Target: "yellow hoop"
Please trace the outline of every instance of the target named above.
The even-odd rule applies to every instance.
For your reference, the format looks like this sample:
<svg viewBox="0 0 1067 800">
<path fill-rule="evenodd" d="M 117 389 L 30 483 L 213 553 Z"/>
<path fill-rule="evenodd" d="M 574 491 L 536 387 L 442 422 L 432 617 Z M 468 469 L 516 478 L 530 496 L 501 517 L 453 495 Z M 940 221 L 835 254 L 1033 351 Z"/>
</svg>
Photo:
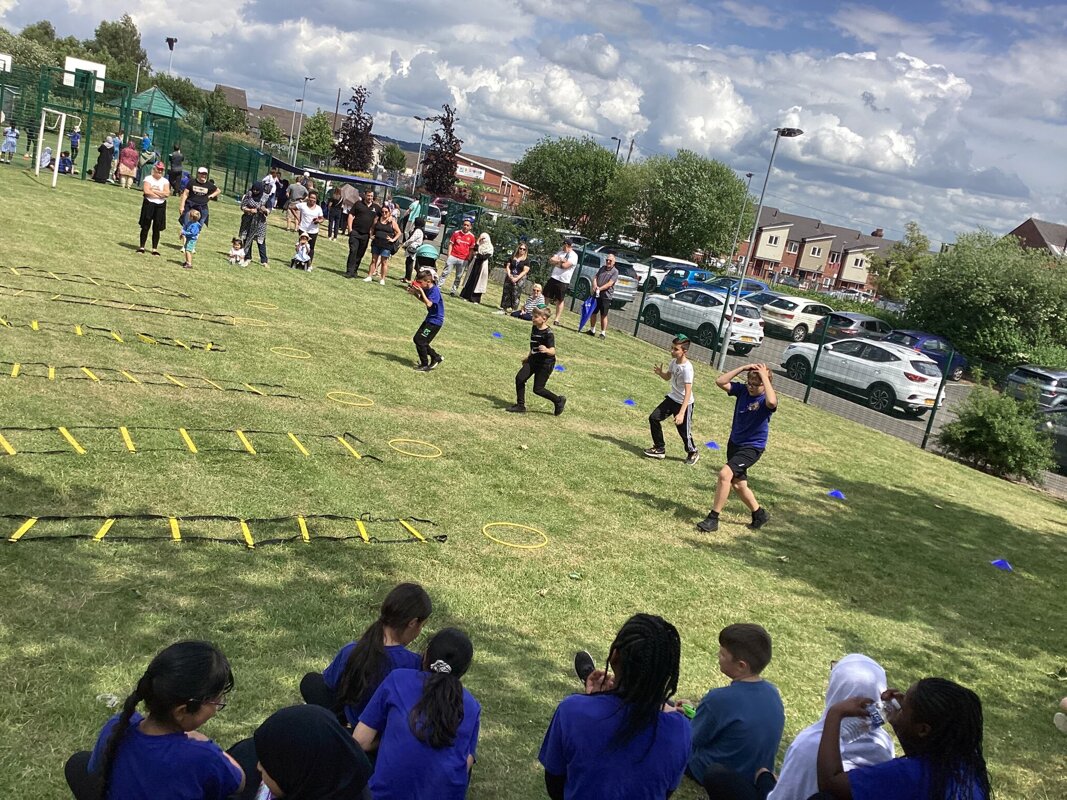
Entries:
<svg viewBox="0 0 1067 800">
<path fill-rule="evenodd" d="M 264 301 L 252 300 L 246 301 L 246 305 L 259 310 L 277 310 L 279 307 L 275 304 Z"/>
<path fill-rule="evenodd" d="M 485 525 L 482 530 L 483 535 L 494 542 L 506 546 L 519 549 L 538 549 L 547 545 L 549 541 L 547 534 L 540 530 L 529 526 L 514 523 L 502 522 L 494 522 Z M 497 527 L 504 527 L 515 528 L 535 533 L 543 537 L 541 542 L 534 544 L 518 544 L 500 539 L 491 535 L 488 530 Z"/>
<path fill-rule="evenodd" d="M 421 440 L 403 439 L 397 438 L 388 441 L 389 446 L 396 451 L 412 457 L 430 459 L 439 457 L 443 455 L 443 451 L 435 445 Z M 433 454 L 425 454 L 408 451 L 396 446 L 397 443 L 408 444 L 417 444 L 432 448 L 438 452 Z"/>
<path fill-rule="evenodd" d="M 277 355 L 289 358 L 298 359 L 309 359 L 313 356 L 309 352 L 296 348 L 284 346 L 278 346 L 269 348 L 271 352 Z"/>
<path fill-rule="evenodd" d="M 374 405 L 374 401 L 370 398 L 354 393 L 343 391 L 331 391 L 326 394 L 327 399 L 339 404 L 358 407 L 369 407 Z M 343 398 L 357 398 L 365 402 L 356 402 Z"/>
<path fill-rule="evenodd" d="M 238 317 L 233 317 L 235 327 L 236 326 L 242 325 L 250 327 L 267 327 L 270 323 L 256 318 Z"/>
</svg>

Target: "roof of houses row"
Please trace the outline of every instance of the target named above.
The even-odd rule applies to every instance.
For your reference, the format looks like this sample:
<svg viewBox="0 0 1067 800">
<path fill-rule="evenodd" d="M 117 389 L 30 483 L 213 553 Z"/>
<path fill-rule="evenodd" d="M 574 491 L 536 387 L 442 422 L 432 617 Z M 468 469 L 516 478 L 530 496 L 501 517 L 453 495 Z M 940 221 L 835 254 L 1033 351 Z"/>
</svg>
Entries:
<svg viewBox="0 0 1067 800">
<path fill-rule="evenodd" d="M 805 217 L 784 212 L 777 208 L 764 206 L 760 214 L 759 225 L 760 231 L 767 231 L 778 227 L 788 229 L 787 240 L 801 242 L 824 240 L 829 241 L 828 250 L 833 251 L 881 251 L 888 250 L 897 241 L 884 238 L 879 230 L 871 234 L 865 234 L 858 230 L 827 224 L 818 219 Z"/>
</svg>

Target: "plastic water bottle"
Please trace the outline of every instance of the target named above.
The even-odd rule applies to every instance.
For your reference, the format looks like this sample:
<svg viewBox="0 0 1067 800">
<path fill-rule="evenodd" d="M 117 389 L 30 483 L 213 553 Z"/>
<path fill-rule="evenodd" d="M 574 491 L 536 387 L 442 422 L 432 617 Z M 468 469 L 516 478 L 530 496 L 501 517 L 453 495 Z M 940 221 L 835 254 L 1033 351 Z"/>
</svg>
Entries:
<svg viewBox="0 0 1067 800">
<path fill-rule="evenodd" d="M 842 743 L 850 743 L 884 726 L 891 716 L 900 710 L 899 704 L 895 699 L 891 699 L 887 702 L 877 700 L 866 706 L 866 715 L 859 717 L 849 717 L 842 720 L 841 727 L 841 737 Z"/>
</svg>

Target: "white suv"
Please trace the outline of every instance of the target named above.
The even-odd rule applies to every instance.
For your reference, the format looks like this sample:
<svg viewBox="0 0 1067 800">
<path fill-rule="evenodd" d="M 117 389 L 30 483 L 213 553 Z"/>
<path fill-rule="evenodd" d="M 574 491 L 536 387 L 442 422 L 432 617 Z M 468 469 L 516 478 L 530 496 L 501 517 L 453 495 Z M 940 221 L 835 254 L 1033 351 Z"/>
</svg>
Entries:
<svg viewBox="0 0 1067 800">
<path fill-rule="evenodd" d="M 900 407 L 907 415 L 918 418 L 934 406 L 941 380 L 941 372 L 936 362 L 913 349 L 900 345 L 860 338 L 833 342 L 823 346 L 815 372 L 816 381 L 842 387 L 847 391 L 864 396 L 869 408 L 888 414 L 895 407 Z M 796 343 L 787 346 L 782 356 L 782 364 L 788 377 L 805 384 L 811 375 L 819 346 L 809 343 Z"/>
<path fill-rule="evenodd" d="M 723 317 L 725 306 L 724 294 L 702 289 L 686 289 L 667 296 L 648 294 L 640 317 L 644 324 L 674 332 L 680 330 L 692 332 L 696 343 L 713 350 L 717 347 L 719 329 L 726 326 Z M 742 301 L 735 306 L 731 305 L 732 319 L 730 346 L 736 354 L 743 356 L 762 344 L 764 338 L 763 323 L 758 308 Z"/>
<path fill-rule="evenodd" d="M 762 313 L 764 320 L 769 328 L 785 334 L 795 342 L 803 342 L 815 328 L 817 322 L 834 311 L 832 308 L 820 302 L 797 296 L 782 296 L 762 306 Z"/>
</svg>

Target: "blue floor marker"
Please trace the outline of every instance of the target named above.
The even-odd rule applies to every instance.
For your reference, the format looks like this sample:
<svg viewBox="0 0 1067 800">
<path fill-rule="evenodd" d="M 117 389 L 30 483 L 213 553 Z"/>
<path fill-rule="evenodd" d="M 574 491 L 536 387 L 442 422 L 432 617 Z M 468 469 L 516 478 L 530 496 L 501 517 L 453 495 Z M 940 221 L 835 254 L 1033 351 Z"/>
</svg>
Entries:
<svg viewBox="0 0 1067 800">
<path fill-rule="evenodd" d="M 501 339 L 503 338 L 503 334 L 497 331 L 498 332 L 493 332 L 492 335 L 495 338 Z"/>
<path fill-rule="evenodd" d="M 717 442 L 713 441 L 706 442 L 706 447 L 713 450 L 719 450 L 721 449 Z"/>
<path fill-rule="evenodd" d="M 999 559 L 989 562 L 995 567 L 1003 571 L 1007 571 L 1012 572 L 1013 568 L 1011 564 L 1005 559 Z"/>
<path fill-rule="evenodd" d="M 843 500 L 847 499 L 843 492 L 835 489 L 828 492 L 828 496 L 835 499 Z"/>
<path fill-rule="evenodd" d="M 631 406 L 635 406 L 636 405 L 635 401 L 631 398 L 628 398 L 623 401 L 625 405 Z"/>
<path fill-rule="evenodd" d="M 561 365 L 557 364 L 554 369 L 557 371 L 561 372 L 565 371 L 565 369 L 563 365 Z"/>
</svg>

